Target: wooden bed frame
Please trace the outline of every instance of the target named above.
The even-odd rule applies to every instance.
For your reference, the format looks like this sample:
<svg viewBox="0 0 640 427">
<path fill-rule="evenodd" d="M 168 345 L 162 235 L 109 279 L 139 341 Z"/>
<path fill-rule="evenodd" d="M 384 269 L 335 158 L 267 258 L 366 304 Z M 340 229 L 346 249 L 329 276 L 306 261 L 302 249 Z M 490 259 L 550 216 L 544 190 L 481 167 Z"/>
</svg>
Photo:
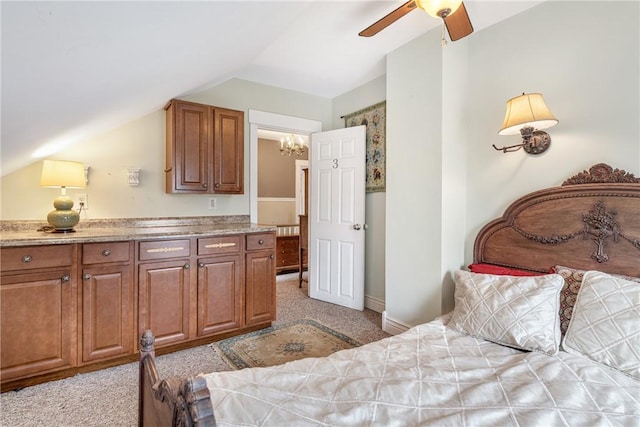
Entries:
<svg viewBox="0 0 640 427">
<path fill-rule="evenodd" d="M 598 164 L 564 181 L 563 185 L 530 193 L 513 202 L 505 211 L 502 217 L 492 221 L 480 230 L 476 238 L 474 248 L 474 263 L 484 263 L 548 273 L 551 267 L 560 265 L 587 270 L 597 270 L 640 277 L 640 179 L 622 170 L 614 169 L 605 164 Z M 160 379 L 154 359 L 153 338 L 151 331 L 146 331 L 140 339 L 139 426 L 216 426 L 214 414 L 205 380 L 201 377 Z"/>
</svg>

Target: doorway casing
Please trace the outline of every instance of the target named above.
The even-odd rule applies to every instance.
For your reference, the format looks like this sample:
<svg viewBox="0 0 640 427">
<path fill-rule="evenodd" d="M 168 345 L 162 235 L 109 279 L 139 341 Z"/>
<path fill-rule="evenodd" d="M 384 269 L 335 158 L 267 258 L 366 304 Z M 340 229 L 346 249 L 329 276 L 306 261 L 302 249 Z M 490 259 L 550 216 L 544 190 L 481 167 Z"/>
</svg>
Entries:
<svg viewBox="0 0 640 427">
<path fill-rule="evenodd" d="M 322 131 L 322 122 L 301 118 L 256 110 L 249 109 L 248 119 L 249 123 L 250 139 L 250 175 L 249 179 L 250 185 L 250 220 L 253 224 L 258 222 L 258 180 L 257 176 L 258 164 L 258 129 L 263 129 L 288 133 L 294 133 L 304 135 L 309 135 L 313 133 Z"/>
</svg>

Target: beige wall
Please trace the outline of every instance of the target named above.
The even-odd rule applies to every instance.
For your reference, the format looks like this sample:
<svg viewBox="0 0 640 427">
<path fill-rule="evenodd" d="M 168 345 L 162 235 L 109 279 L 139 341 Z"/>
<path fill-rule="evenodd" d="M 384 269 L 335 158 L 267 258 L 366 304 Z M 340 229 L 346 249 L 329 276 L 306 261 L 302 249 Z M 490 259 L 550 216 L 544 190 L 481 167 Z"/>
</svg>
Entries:
<svg viewBox="0 0 640 427">
<path fill-rule="evenodd" d="M 272 198 L 295 198 L 296 160 L 308 160 L 308 150 L 301 156 L 284 156 L 279 152 L 280 141 L 265 139 L 258 139 L 258 197 L 261 198 L 267 197 Z"/>
</svg>

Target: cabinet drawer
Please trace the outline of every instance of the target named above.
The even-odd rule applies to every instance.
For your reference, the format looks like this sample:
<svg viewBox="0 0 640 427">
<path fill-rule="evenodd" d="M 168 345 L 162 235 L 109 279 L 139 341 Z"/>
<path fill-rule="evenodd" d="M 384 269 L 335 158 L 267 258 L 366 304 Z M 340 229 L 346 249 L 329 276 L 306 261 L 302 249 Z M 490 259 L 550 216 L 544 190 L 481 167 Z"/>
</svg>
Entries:
<svg viewBox="0 0 640 427">
<path fill-rule="evenodd" d="M 236 235 L 231 236 L 226 236 L 203 238 L 198 239 L 198 255 L 224 254 L 227 253 L 236 253 L 240 251 L 241 246 L 241 237 Z"/>
<path fill-rule="evenodd" d="M 45 268 L 69 266 L 72 264 L 73 249 L 73 245 L 49 245 L 45 246 L 20 247 L 6 248 L 1 248 L 0 255 L 1 266 L 3 271 Z"/>
<path fill-rule="evenodd" d="M 83 244 L 82 249 L 82 264 L 91 264 L 117 262 L 125 262 L 129 260 L 130 256 L 130 246 L 129 242 L 102 242 L 98 243 L 91 243 Z"/>
<path fill-rule="evenodd" d="M 288 236 L 286 237 L 278 237 L 277 240 L 277 246 L 279 250 L 282 249 L 287 249 L 297 251 L 298 249 L 298 237 L 296 236 Z"/>
<path fill-rule="evenodd" d="M 257 233 L 253 234 L 246 234 L 246 250 L 248 251 L 266 249 L 270 249 L 274 248 L 275 240 L 275 233 Z"/>
<path fill-rule="evenodd" d="M 190 256 L 190 241 L 187 239 L 182 239 L 180 240 L 173 240 L 153 241 L 139 242 L 139 252 L 138 257 L 140 261 L 184 257 Z"/>
</svg>

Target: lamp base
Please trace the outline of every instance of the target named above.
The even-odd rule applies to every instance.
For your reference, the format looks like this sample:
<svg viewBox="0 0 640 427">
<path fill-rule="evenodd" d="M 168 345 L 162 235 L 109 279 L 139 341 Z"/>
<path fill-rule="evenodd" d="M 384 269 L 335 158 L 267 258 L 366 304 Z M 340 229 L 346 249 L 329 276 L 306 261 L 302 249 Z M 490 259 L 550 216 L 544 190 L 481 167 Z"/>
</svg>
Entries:
<svg viewBox="0 0 640 427">
<path fill-rule="evenodd" d="M 54 204 L 55 210 L 51 211 L 47 216 L 48 223 L 54 228 L 54 232 L 59 233 L 74 232 L 73 227 L 79 223 L 80 217 L 79 213 L 76 211 L 71 209 L 73 206 L 73 200 L 64 194 L 55 199 Z"/>
</svg>

